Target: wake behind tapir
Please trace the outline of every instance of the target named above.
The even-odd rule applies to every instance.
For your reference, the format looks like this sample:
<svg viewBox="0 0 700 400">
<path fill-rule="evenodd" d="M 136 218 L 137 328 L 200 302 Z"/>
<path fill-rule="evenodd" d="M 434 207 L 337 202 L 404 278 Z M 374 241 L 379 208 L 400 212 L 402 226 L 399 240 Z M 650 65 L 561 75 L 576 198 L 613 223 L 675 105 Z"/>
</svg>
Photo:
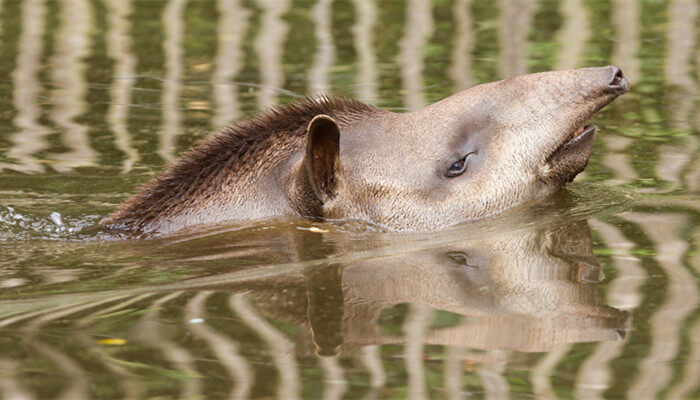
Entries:
<svg viewBox="0 0 700 400">
<path fill-rule="evenodd" d="M 575 178 L 588 165 L 596 128 L 585 124 L 595 113 L 631 88 L 619 67 L 609 66 L 532 74 L 476 86 L 414 112 L 394 113 L 354 100 L 327 96 L 270 108 L 252 119 L 241 121 L 196 145 L 129 199 L 101 224 L 107 227 L 125 231 L 168 233 L 191 227 L 223 223 L 262 220 L 275 217 L 301 217 L 332 220 L 359 220 L 396 230 L 431 230 L 493 215 L 517 205 L 548 196 Z"/>
</svg>

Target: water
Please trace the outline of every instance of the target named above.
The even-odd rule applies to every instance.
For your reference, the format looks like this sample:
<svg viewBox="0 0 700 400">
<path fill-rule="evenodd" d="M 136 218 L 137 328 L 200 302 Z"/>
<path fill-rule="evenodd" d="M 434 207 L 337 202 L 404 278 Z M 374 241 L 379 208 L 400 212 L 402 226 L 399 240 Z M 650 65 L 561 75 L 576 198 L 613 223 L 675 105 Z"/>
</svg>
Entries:
<svg viewBox="0 0 700 400">
<path fill-rule="evenodd" d="M 0 394 L 6 398 L 465 398 L 700 398 L 700 312 L 698 234 L 700 173 L 698 4 L 693 1 L 405 1 L 197 1 L 7 0 L 0 3 Z M 535 207 L 520 208 L 491 219 L 432 233 L 395 234 L 356 224 L 330 224 L 282 220 L 239 226 L 219 226 L 163 238 L 134 240 L 99 230 L 96 222 L 192 143 L 231 121 L 248 116 L 268 105 L 323 91 L 355 97 L 392 110 L 415 109 L 474 84 L 534 71 L 612 64 L 622 67 L 634 89 L 593 118 L 600 130 L 590 165 L 572 186 Z"/>
</svg>

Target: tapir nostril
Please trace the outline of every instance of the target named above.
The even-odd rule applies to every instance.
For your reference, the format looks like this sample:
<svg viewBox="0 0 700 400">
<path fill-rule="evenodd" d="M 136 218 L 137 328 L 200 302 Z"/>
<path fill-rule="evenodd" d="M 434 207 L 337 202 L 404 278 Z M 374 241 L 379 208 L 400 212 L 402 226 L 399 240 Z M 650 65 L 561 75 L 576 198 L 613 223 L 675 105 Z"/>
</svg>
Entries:
<svg viewBox="0 0 700 400">
<path fill-rule="evenodd" d="M 609 84 L 611 88 L 618 88 L 622 87 L 623 81 L 625 79 L 623 74 L 621 70 L 617 67 L 614 67 L 613 71 L 613 75 L 611 80 Z"/>
</svg>

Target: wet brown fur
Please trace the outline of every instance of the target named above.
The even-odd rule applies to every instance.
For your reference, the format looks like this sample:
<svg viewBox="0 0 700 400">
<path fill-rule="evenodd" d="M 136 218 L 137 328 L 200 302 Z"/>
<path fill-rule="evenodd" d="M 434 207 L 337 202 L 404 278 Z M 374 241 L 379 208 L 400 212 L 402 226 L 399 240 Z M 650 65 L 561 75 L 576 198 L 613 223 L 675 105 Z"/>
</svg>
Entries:
<svg viewBox="0 0 700 400">
<path fill-rule="evenodd" d="M 307 123 L 316 115 L 327 114 L 343 125 L 359 115 L 365 116 L 378 112 L 376 108 L 356 100 L 330 96 L 315 99 L 308 98 L 291 104 L 272 107 L 251 119 L 238 122 L 215 135 L 200 142 L 192 149 L 186 152 L 166 170 L 146 184 L 101 224 L 114 229 L 137 230 L 147 231 L 149 225 L 164 217 L 171 216 L 187 209 L 205 205 L 207 199 L 218 194 L 222 187 L 235 186 L 255 174 L 259 175 L 266 166 L 279 164 L 304 147 Z"/>
</svg>

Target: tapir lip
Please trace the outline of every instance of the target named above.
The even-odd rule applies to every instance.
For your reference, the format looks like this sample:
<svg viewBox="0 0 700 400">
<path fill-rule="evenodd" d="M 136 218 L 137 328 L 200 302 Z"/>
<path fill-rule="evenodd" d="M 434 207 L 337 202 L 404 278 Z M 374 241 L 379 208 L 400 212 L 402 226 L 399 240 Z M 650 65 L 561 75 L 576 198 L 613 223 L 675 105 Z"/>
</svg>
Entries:
<svg viewBox="0 0 700 400">
<path fill-rule="evenodd" d="M 580 127 L 578 131 L 572 132 L 570 136 L 571 138 L 563 143 L 556 151 L 570 149 L 575 147 L 579 144 L 583 142 L 588 140 L 592 140 L 595 132 L 596 132 L 596 126 L 591 124 Z"/>
<path fill-rule="evenodd" d="M 557 184 L 562 184 L 572 181 L 587 165 L 591 154 L 593 141 L 596 129 L 595 125 L 586 125 L 581 132 L 565 142 L 556 149 L 547 159 L 547 172 L 543 178 L 547 181 L 553 182 Z"/>
</svg>

